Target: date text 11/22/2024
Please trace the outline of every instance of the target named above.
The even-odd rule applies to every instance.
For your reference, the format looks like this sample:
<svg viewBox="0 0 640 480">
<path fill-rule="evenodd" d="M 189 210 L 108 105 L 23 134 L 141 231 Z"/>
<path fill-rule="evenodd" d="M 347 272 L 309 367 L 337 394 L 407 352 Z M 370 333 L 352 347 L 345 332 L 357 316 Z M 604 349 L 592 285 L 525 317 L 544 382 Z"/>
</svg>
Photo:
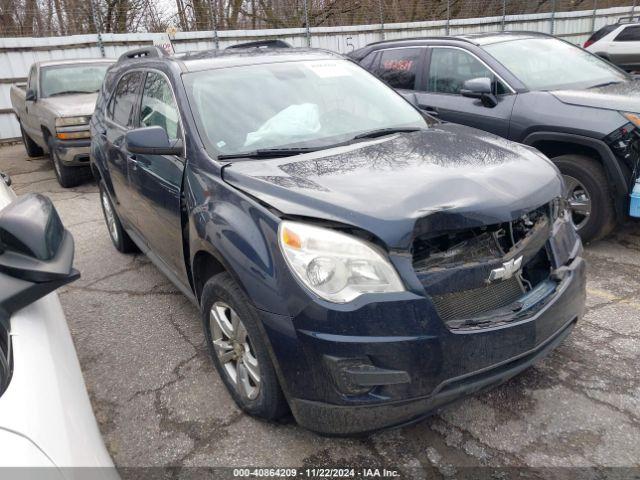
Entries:
<svg viewBox="0 0 640 480">
<path fill-rule="evenodd" d="M 400 474 L 398 470 L 385 468 L 365 468 L 304 468 L 300 469 L 292 468 L 238 468 L 233 470 L 233 478 L 301 478 L 312 479 L 327 478 L 331 479 L 336 478 L 399 478 Z"/>
</svg>

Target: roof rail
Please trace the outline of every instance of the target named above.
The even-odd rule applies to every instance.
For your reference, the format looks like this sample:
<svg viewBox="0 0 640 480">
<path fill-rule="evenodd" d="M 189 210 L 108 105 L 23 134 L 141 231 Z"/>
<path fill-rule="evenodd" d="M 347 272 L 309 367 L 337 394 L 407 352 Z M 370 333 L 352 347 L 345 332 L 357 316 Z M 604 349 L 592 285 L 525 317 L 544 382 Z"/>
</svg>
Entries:
<svg viewBox="0 0 640 480">
<path fill-rule="evenodd" d="M 618 24 L 625 23 L 631 23 L 640 22 L 640 16 L 629 16 L 625 17 L 620 17 L 617 22 Z"/>
<path fill-rule="evenodd" d="M 464 36 L 450 35 L 448 36 L 430 36 L 408 37 L 404 38 L 388 39 L 374 42 L 367 44 L 367 48 L 369 46 L 390 43 L 401 42 L 405 41 L 410 42 L 410 41 L 435 40 L 458 40 L 463 41 L 469 43 L 475 43 Z"/>
<path fill-rule="evenodd" d="M 118 61 L 122 61 L 131 59 L 142 58 L 161 58 L 167 56 L 167 52 L 159 47 L 155 46 L 150 46 L 137 49 L 131 50 L 123 54 L 119 57 Z"/>
<path fill-rule="evenodd" d="M 291 48 L 290 44 L 284 41 L 276 39 L 277 40 L 262 40 L 250 42 L 242 43 L 230 46 L 225 49 L 238 49 L 261 48 Z"/>
</svg>

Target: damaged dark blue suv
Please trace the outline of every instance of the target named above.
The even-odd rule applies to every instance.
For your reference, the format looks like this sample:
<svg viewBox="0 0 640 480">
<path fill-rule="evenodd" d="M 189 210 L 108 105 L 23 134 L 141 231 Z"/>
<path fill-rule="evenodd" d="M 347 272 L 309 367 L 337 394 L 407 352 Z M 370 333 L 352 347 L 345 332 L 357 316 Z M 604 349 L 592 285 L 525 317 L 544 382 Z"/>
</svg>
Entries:
<svg viewBox="0 0 640 480">
<path fill-rule="evenodd" d="M 413 421 L 460 397 L 503 382 L 545 356 L 567 336 L 585 309 L 585 270 L 581 245 L 562 195 L 562 179 L 556 167 L 538 151 L 468 127 L 435 122 L 358 65 L 326 51 L 290 49 L 234 49 L 168 57 L 155 47 L 127 53 L 109 70 L 92 119 L 91 167 L 100 185 L 102 207 L 113 244 L 123 253 L 139 248 L 201 309 L 203 326 L 215 366 L 238 405 L 247 412 L 270 420 L 291 411 L 301 426 L 327 434 L 354 434 Z"/>
</svg>

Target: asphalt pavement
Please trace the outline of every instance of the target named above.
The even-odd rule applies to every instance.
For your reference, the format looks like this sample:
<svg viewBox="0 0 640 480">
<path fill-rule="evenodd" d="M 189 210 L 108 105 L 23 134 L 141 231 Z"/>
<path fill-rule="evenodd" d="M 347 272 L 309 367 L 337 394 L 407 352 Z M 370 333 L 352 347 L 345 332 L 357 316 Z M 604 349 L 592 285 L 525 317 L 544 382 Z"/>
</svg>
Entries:
<svg viewBox="0 0 640 480">
<path fill-rule="evenodd" d="M 569 338 L 546 359 L 494 391 L 464 400 L 415 425 L 355 439 L 325 438 L 303 429 L 289 419 L 277 424 L 257 420 L 240 412 L 227 393 L 208 357 L 197 309 L 142 255 L 122 255 L 113 248 L 101 213 L 97 186 L 93 182 L 74 189 L 63 189 L 56 182 L 49 158 L 28 159 L 21 144 L 0 148 L 0 169 L 12 175 L 15 193 L 39 192 L 50 196 L 76 242 L 76 265 L 83 278 L 59 291 L 92 402 L 108 450 L 118 467 L 176 466 L 256 466 L 261 467 L 392 466 L 408 476 L 430 478 L 461 476 L 470 467 L 483 466 L 501 476 L 504 467 L 538 467 L 540 471 L 518 470 L 518 475 L 543 477 L 603 474 L 602 467 L 640 467 L 640 223 L 627 224 L 608 239 L 586 246 L 585 256 L 588 262 L 588 311 Z"/>
</svg>

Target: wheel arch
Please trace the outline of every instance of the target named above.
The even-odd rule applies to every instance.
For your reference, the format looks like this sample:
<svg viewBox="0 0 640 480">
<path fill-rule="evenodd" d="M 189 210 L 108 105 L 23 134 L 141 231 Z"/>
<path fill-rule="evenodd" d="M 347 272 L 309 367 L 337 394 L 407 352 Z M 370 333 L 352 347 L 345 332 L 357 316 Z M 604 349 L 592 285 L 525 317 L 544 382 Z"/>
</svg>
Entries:
<svg viewBox="0 0 640 480">
<path fill-rule="evenodd" d="M 527 136 L 522 143 L 536 148 L 550 158 L 566 154 L 581 154 L 597 160 L 602 166 L 610 184 L 617 216 L 619 219 L 624 218 L 626 211 L 626 204 L 629 185 L 628 181 L 619 162 L 607 144 L 597 139 L 578 135 L 556 132 L 534 132 Z"/>
<path fill-rule="evenodd" d="M 48 152 L 49 150 L 49 140 L 53 135 L 52 133 L 46 125 L 41 125 L 42 136 L 44 145 L 44 147 Z"/>
<path fill-rule="evenodd" d="M 209 250 L 201 249 L 195 253 L 191 266 L 193 281 L 193 287 L 195 296 L 198 303 L 200 302 L 203 289 L 207 281 L 215 275 L 223 272 L 227 272 L 234 276 L 228 269 L 217 255 L 215 255 Z"/>
</svg>

